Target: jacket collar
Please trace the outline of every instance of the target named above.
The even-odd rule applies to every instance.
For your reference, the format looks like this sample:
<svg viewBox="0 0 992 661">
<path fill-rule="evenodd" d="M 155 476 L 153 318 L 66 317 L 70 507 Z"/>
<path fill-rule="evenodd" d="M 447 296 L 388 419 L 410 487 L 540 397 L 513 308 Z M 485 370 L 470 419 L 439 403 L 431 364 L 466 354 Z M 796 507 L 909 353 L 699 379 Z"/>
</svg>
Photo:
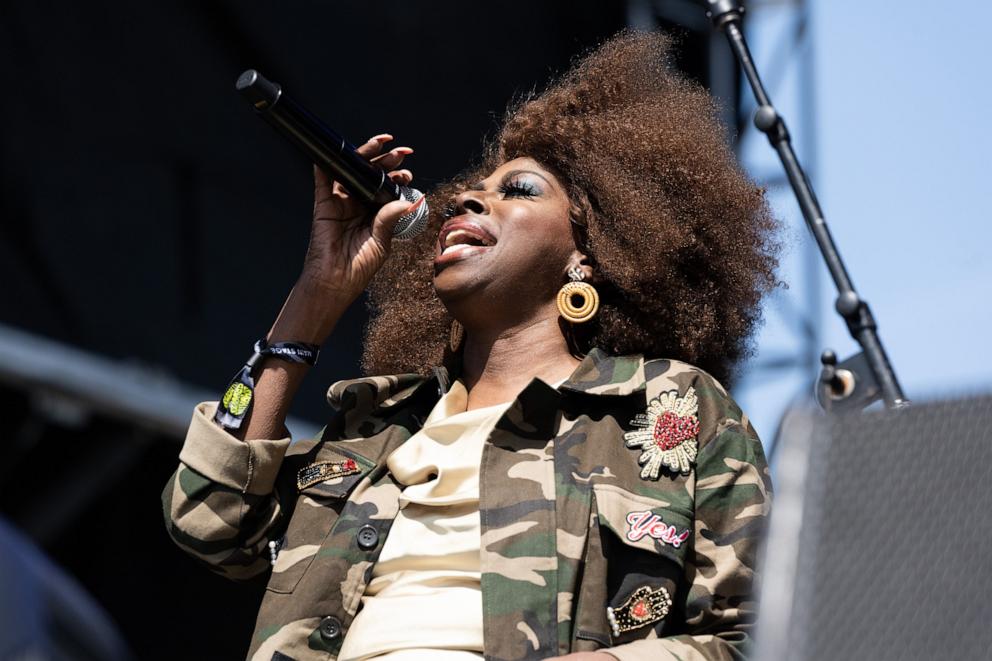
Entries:
<svg viewBox="0 0 992 661">
<path fill-rule="evenodd" d="M 594 395 L 624 396 L 643 391 L 646 386 L 643 356 L 637 354 L 622 356 L 611 356 L 597 348 L 593 348 L 561 387 L 566 390 Z"/>
<path fill-rule="evenodd" d="M 328 390 L 327 399 L 332 408 L 339 410 L 353 408 L 357 402 L 355 394 L 364 393 L 361 399 L 370 412 L 390 407 L 403 401 L 424 390 L 435 390 L 438 397 L 450 387 L 450 376 L 444 367 L 433 368 L 431 375 L 408 374 L 368 377 L 336 382 Z M 624 396 L 644 391 L 646 382 L 643 357 L 638 354 L 622 356 L 612 356 L 594 347 L 560 387 L 563 390 L 591 395 Z"/>
</svg>

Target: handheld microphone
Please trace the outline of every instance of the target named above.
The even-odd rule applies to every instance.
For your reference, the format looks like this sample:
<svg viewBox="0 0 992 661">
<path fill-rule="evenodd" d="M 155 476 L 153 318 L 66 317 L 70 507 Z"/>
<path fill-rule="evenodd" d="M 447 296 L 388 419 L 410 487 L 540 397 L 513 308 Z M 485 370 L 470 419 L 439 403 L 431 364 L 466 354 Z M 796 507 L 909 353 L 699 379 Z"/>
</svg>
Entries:
<svg viewBox="0 0 992 661">
<path fill-rule="evenodd" d="M 343 185 L 349 193 L 374 210 L 389 202 L 402 199 L 414 203 L 424 197 L 419 190 L 397 184 L 388 177 L 386 172 L 372 164 L 360 155 L 350 143 L 285 93 L 279 85 L 265 78 L 253 68 L 242 73 L 236 81 L 236 88 L 254 107 L 257 113 L 285 137 L 299 148 L 331 177 Z M 416 208 L 400 218 L 394 230 L 394 237 L 400 239 L 411 238 L 425 229 L 428 216 L 428 205 L 424 200 Z"/>
</svg>

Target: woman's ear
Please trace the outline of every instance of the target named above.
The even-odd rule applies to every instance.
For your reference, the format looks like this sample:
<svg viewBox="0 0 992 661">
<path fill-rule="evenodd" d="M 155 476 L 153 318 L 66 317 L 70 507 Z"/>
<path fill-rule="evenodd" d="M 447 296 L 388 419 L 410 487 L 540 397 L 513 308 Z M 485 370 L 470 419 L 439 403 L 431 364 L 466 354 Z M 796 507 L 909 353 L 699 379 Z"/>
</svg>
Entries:
<svg viewBox="0 0 992 661">
<path fill-rule="evenodd" d="M 598 278 L 595 270 L 592 265 L 592 260 L 580 250 L 576 249 L 571 254 L 564 274 L 566 281 L 571 280 L 580 280 L 595 285 Z M 581 275 L 580 278 L 573 277 L 573 275 Z"/>
</svg>

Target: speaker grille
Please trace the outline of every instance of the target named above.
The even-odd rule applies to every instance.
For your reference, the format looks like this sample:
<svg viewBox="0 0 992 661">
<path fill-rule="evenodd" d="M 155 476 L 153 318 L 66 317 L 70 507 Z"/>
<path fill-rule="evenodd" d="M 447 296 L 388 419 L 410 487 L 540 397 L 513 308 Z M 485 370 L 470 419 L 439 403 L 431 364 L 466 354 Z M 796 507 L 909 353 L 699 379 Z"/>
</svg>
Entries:
<svg viewBox="0 0 992 661">
<path fill-rule="evenodd" d="M 841 659 L 992 659 L 992 398 L 984 397 L 915 406 L 908 409 L 820 419 L 805 442 L 809 443 L 801 521 L 795 553 L 795 573 L 788 627 L 780 628 L 787 643 L 777 657 L 815 661 Z M 778 570 L 769 564 L 766 574 Z"/>
</svg>

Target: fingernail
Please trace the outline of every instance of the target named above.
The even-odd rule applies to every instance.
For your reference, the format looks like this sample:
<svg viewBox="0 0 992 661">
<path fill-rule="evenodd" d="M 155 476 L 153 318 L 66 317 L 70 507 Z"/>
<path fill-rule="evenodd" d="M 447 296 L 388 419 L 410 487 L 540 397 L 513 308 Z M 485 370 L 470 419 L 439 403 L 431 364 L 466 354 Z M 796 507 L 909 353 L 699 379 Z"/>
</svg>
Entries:
<svg viewBox="0 0 992 661">
<path fill-rule="evenodd" d="M 370 142 L 387 142 L 393 139 L 393 136 L 387 133 L 385 134 L 379 134 L 370 139 Z"/>
<path fill-rule="evenodd" d="M 406 215 L 410 213 L 416 209 L 425 202 L 427 196 L 422 196 L 419 198 L 404 211 L 402 215 Z"/>
<path fill-rule="evenodd" d="M 404 153 L 402 154 L 408 155 L 414 153 L 414 149 L 407 147 L 398 147 L 391 151 L 393 151 L 399 153 Z"/>
</svg>

